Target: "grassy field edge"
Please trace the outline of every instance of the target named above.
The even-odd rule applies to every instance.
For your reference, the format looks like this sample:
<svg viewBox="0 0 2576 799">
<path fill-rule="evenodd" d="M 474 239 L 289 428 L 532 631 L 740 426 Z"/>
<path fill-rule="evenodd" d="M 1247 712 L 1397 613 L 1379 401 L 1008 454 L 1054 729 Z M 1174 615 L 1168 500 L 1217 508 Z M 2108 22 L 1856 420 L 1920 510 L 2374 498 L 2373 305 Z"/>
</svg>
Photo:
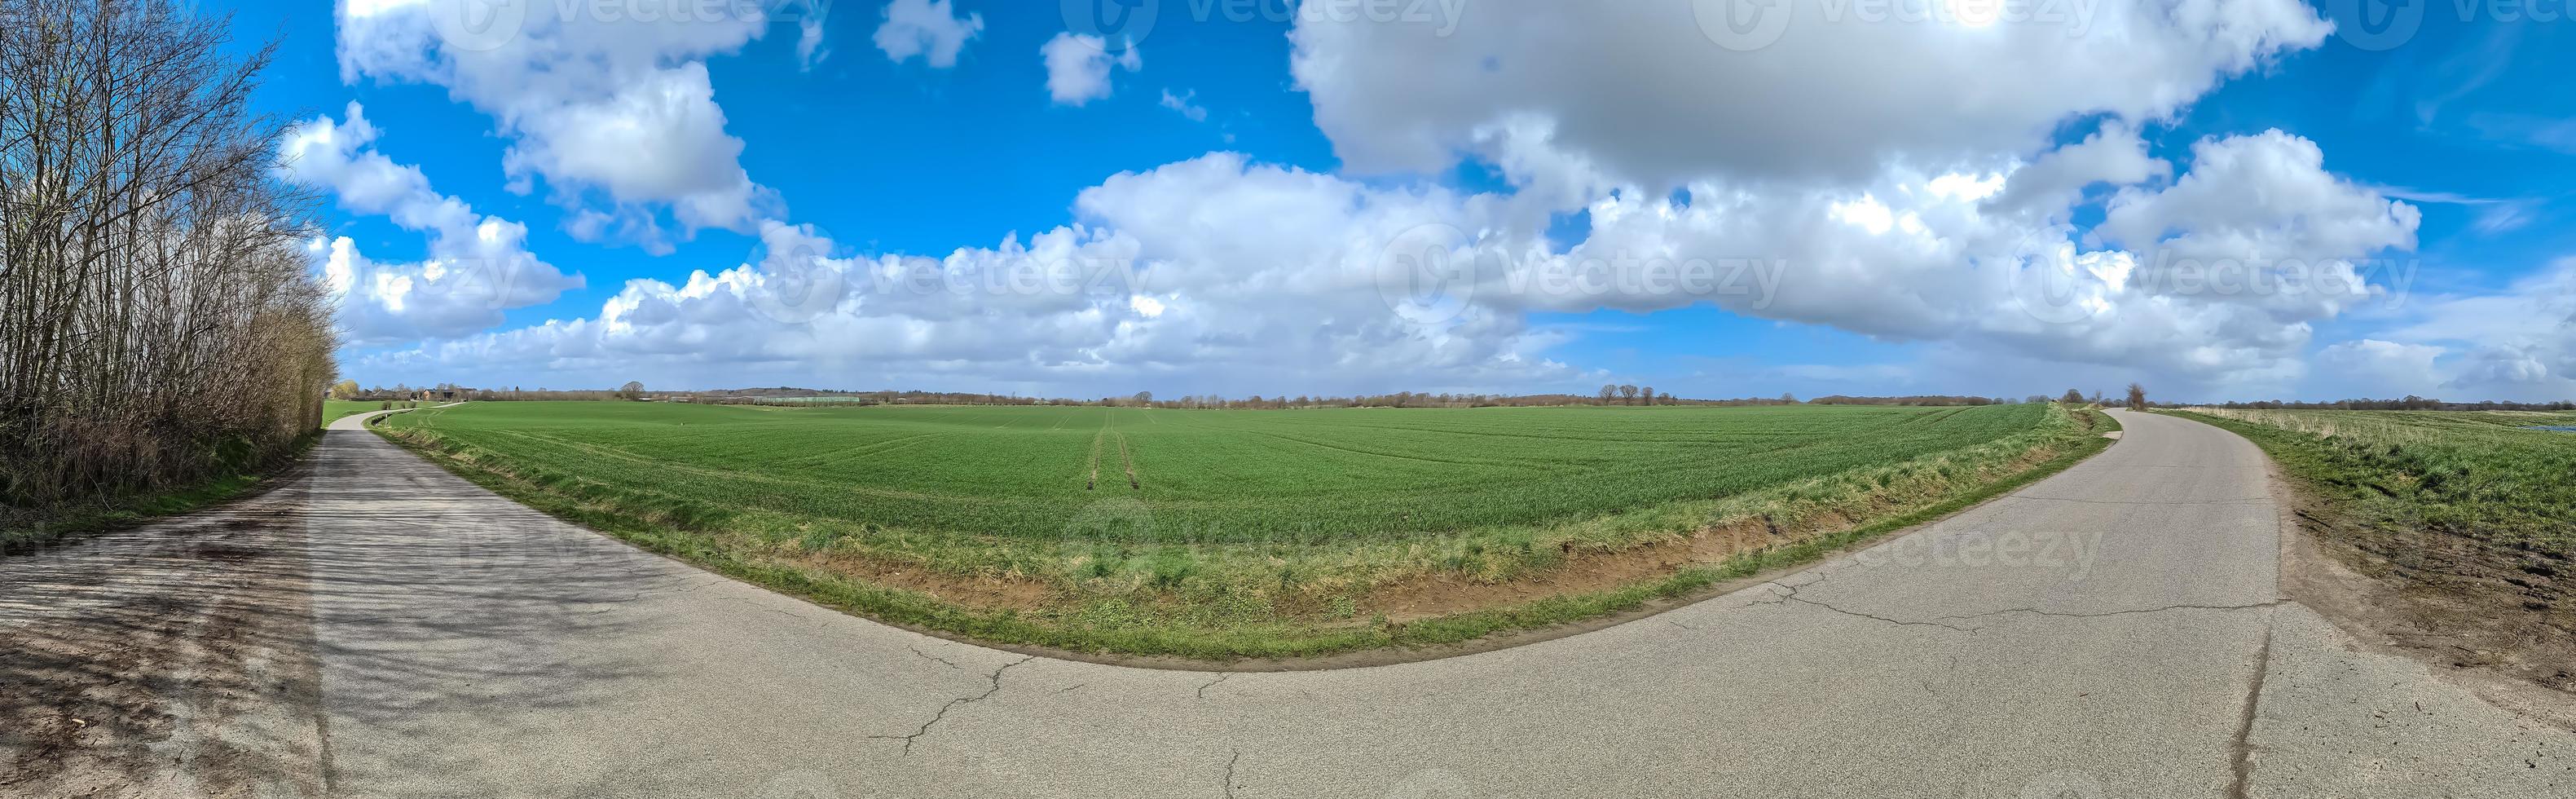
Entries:
<svg viewBox="0 0 2576 799">
<path fill-rule="evenodd" d="M 2113 444 L 2097 434 L 2077 439 L 2054 457 L 1921 508 L 1832 532 L 1612 589 L 1565 594 L 1527 602 L 1410 621 L 1344 627 L 1241 630 L 1229 635 L 1179 634 L 1161 630 L 1105 630 L 1049 626 L 1024 617 L 1014 610 L 977 610 L 915 592 L 738 556 L 700 534 L 655 523 L 549 490 L 546 486 L 451 456 L 434 434 L 376 428 L 383 437 L 460 477 L 534 509 L 689 564 L 831 608 L 918 631 L 1002 646 L 1053 650 L 1075 656 L 1170 657 L 1210 663 L 1242 659 L 1293 660 L 1393 648 L 1443 647 L 1503 634 L 1531 632 L 1640 609 L 1657 600 L 1679 603 L 1715 596 L 1714 586 L 1772 571 L 1805 565 L 1895 532 L 1942 519 L 2065 470 Z M 2120 426 L 2106 414 L 2087 412 L 2092 432 L 2108 432 Z"/>
</svg>

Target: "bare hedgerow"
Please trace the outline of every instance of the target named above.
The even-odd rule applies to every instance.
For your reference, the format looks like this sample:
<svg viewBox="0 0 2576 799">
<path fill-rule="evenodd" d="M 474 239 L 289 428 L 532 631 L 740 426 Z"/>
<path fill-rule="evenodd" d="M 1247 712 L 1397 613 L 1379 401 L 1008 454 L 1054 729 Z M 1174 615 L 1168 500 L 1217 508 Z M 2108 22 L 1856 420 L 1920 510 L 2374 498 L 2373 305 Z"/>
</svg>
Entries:
<svg viewBox="0 0 2576 799">
<path fill-rule="evenodd" d="M 247 109 L 271 49 L 236 57 L 225 54 L 227 19 L 199 16 L 166 0 L 0 1 L 0 495 L 8 505 L 0 529 L 22 534 L 67 509 L 193 483 L 281 456 L 320 424 L 320 398 L 335 374 L 329 303 L 296 245 L 306 234 L 311 197 L 281 184 L 270 174 L 283 124 Z"/>
</svg>

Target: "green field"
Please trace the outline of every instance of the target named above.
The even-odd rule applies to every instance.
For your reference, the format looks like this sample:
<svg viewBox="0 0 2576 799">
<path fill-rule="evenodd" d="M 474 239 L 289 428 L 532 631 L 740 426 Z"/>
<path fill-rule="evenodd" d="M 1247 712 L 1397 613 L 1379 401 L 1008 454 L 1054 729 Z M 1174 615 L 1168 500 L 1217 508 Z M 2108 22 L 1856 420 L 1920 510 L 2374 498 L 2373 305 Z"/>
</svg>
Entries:
<svg viewBox="0 0 2576 799">
<path fill-rule="evenodd" d="M 2232 429 L 2257 443 L 2323 504 L 2308 515 L 2325 525 L 2325 532 L 2428 581 L 2508 587 L 2521 601 L 2562 613 L 2576 610 L 2569 600 L 2576 593 L 2559 578 L 2576 554 L 2576 434 L 2530 428 L 2576 425 L 2576 413 L 2189 409 L 2181 414 Z"/>
<path fill-rule="evenodd" d="M 1543 577 L 1591 555 L 1673 542 L 1748 519 L 1799 541 L 1950 502 L 2093 449 L 2092 420 L 2052 405 L 1939 408 L 1849 407 L 1610 407 L 1228 411 L 1090 407 L 903 406 L 798 408 L 602 402 L 494 403 L 411 413 L 387 420 L 386 432 L 454 469 L 535 506 L 718 567 L 892 618 L 1002 639 L 1064 646 L 1213 656 L 1324 651 L 1398 640 L 1375 600 L 1410 580 L 1445 579 L 1488 584 Z M 1594 611 L 1567 605 L 1510 623 L 1470 622 L 1447 637 Z M 878 584 L 898 573 L 946 580 L 905 592 Z M 974 607 L 977 594 L 1012 598 L 1011 608 Z"/>
</svg>

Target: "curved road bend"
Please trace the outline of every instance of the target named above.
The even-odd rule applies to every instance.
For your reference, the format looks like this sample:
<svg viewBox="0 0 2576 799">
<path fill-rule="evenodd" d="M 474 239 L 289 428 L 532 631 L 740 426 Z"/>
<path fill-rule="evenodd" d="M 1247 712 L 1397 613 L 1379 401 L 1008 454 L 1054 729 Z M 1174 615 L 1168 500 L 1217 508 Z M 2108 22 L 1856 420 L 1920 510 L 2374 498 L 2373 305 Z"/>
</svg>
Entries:
<svg viewBox="0 0 2576 799">
<path fill-rule="evenodd" d="M 1926 797 L 2576 797 L 2576 735 L 2507 713 L 2401 659 L 2362 653 L 2313 611 L 2277 598 L 2278 520 L 2259 450 L 2229 433 L 2180 419 L 2127 414 L 2125 441 L 2060 475 L 1926 529 L 1779 580 L 1632 623 L 1524 647 L 1414 664 L 1325 672 L 1218 674 L 1141 670 L 1010 654 L 901 631 L 691 569 L 533 512 L 458 479 L 343 420 L 297 494 L 308 559 L 329 790 L 343 796 L 526 797 L 1438 797 L 1565 796 Z"/>
</svg>

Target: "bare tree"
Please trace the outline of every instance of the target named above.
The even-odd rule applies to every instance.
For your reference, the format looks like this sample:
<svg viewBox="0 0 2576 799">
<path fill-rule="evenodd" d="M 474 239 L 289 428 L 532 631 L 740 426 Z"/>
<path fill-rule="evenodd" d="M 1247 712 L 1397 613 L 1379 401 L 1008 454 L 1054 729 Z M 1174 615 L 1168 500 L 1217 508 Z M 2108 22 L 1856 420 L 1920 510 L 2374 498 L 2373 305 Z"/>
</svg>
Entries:
<svg viewBox="0 0 2576 799">
<path fill-rule="evenodd" d="M 2060 402 L 2067 405 L 2080 405 L 2085 404 L 2086 400 L 2079 390 L 2070 388 L 2062 397 Z"/>
<path fill-rule="evenodd" d="M 168 489 L 283 456 L 319 426 L 322 394 L 335 376 L 328 299 L 299 250 L 311 199 L 270 176 L 283 124 L 247 110 L 271 49 L 237 55 L 227 46 L 226 19 L 205 17 L 170 0 L 0 1 L 0 488 L 13 522 L 39 523 L 66 503 Z"/>
<path fill-rule="evenodd" d="M 618 389 L 617 394 L 621 399 L 630 400 L 641 400 L 645 390 L 640 381 L 629 381 Z"/>
<path fill-rule="evenodd" d="M 1655 390 L 1651 386 L 1640 388 L 1640 393 L 1643 403 L 1650 406 L 1655 404 L 1656 396 Z"/>
<path fill-rule="evenodd" d="M 1639 392 L 1639 387 L 1632 384 L 1622 384 L 1616 388 L 1623 401 L 1633 405 Z"/>
<path fill-rule="evenodd" d="M 1618 393 L 1618 387 L 1614 384 L 1605 384 L 1599 390 L 1597 395 L 1600 404 L 1606 405 L 1612 402 L 1616 397 Z"/>
<path fill-rule="evenodd" d="M 2135 410 L 2146 409 L 2149 405 L 2145 390 L 2141 383 L 2133 382 L 2127 388 L 2126 407 Z"/>
</svg>

